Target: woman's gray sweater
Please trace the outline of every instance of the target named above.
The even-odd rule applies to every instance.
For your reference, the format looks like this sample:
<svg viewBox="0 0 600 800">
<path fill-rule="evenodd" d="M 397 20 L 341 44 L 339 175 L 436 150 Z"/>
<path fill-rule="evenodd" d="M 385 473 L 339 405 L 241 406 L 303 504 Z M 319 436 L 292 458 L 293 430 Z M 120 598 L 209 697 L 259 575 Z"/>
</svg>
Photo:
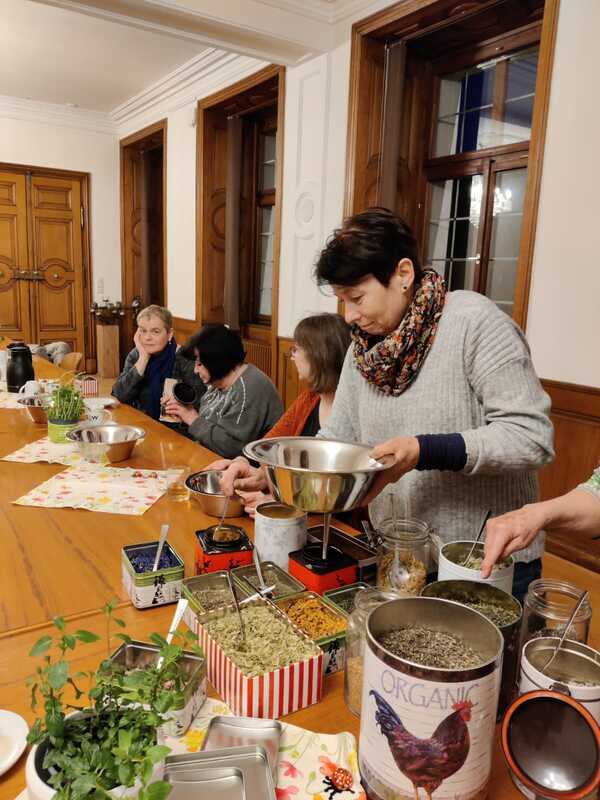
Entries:
<svg viewBox="0 0 600 800">
<path fill-rule="evenodd" d="M 355 366 L 352 346 L 346 357 L 331 414 L 319 436 L 374 445 L 395 437 L 434 433 L 460 433 L 466 442 L 467 462 L 462 472 L 411 471 L 376 498 L 369 508 L 374 526 L 390 515 L 390 493 L 396 493 L 398 513 L 428 522 L 444 541 L 474 539 L 487 508 L 496 516 L 538 499 L 537 469 L 553 460 L 553 428 L 549 418 L 550 402 L 535 373 L 525 338 L 516 324 L 485 296 L 469 291 L 450 292 L 430 351 L 416 379 L 404 393 L 396 397 L 384 395 L 362 377 Z M 516 553 L 517 560 L 528 562 L 543 554 L 543 533 L 529 547 Z"/>
</svg>

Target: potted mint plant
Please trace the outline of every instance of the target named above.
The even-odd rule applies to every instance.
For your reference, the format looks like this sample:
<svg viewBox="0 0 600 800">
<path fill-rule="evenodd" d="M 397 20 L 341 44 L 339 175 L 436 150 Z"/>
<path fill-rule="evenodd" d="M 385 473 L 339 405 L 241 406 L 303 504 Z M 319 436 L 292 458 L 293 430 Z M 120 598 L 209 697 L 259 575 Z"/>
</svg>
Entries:
<svg viewBox="0 0 600 800">
<path fill-rule="evenodd" d="M 84 409 L 83 395 L 72 385 L 64 385 L 54 390 L 46 407 L 48 419 L 48 438 L 55 443 L 69 443 L 65 435 L 78 425 Z"/>
<path fill-rule="evenodd" d="M 37 641 L 29 654 L 43 659 L 30 680 L 32 708 L 36 709 L 40 700 L 44 711 L 31 728 L 28 741 L 34 745 L 27 759 L 26 777 L 29 800 L 109 800 L 134 797 L 140 800 L 166 800 L 171 785 L 162 780 L 165 756 L 171 751 L 159 743 L 159 731 L 173 702 L 177 700 L 178 692 L 171 689 L 182 687 L 177 666 L 185 650 L 177 644 L 164 644 L 158 651 L 163 658 L 161 667 L 155 661 L 144 670 L 136 669 L 129 673 L 110 658 L 102 661 L 95 671 L 71 673 L 71 664 L 64 658 L 68 652 L 99 639 L 96 634 L 83 630 L 67 631 L 63 618 L 55 618 L 56 636 L 46 635 Z M 79 682 L 89 680 L 88 702 L 77 704 L 84 695 Z M 108 640 L 114 602 L 106 605 Z M 123 632 L 116 636 L 127 644 L 132 640 Z M 75 697 L 75 704 L 68 704 L 66 697 L 68 693 Z M 113 621 L 122 627 L 122 620 Z"/>
</svg>

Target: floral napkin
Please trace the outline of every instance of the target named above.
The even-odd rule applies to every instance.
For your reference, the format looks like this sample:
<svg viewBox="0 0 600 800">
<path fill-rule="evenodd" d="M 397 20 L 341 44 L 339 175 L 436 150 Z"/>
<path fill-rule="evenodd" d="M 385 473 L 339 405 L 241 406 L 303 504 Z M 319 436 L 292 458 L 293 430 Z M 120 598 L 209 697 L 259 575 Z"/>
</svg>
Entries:
<svg viewBox="0 0 600 800">
<path fill-rule="evenodd" d="M 108 513 L 141 515 L 157 501 L 164 493 L 166 484 L 164 472 L 129 468 L 116 468 L 87 463 L 64 470 L 14 502 L 19 505 L 62 508 L 69 507 Z"/>
<path fill-rule="evenodd" d="M 62 464 L 66 466 L 72 466 L 84 462 L 85 460 L 79 451 L 77 444 L 60 444 L 51 442 L 47 437 L 43 437 L 22 447 L 18 450 L 5 456 L 3 456 L 1 460 L 24 463 L 45 462 Z"/>
<path fill-rule="evenodd" d="M 366 800 L 366 795 L 360 783 L 355 738 L 348 732 L 332 735 L 316 733 L 282 722 L 282 737 L 280 742 L 276 794 L 277 800 L 352 800 Z M 218 699 L 208 698 L 187 732 L 181 737 L 168 737 L 164 743 L 171 748 L 173 755 L 201 750 L 210 719 L 217 715 L 231 715 L 229 708 Z"/>
</svg>

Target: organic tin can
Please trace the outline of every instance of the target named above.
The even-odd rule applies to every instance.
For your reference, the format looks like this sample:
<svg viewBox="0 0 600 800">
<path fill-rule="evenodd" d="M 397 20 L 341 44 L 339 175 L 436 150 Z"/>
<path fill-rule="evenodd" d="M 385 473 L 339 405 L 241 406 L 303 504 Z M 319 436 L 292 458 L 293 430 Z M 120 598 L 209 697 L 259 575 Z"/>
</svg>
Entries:
<svg viewBox="0 0 600 800">
<path fill-rule="evenodd" d="M 566 692 L 585 707 L 600 725 L 600 653 L 588 646 L 572 640 L 565 641 L 549 668 L 545 670 L 545 665 L 553 654 L 559 641 L 557 637 L 544 637 L 531 640 L 525 644 L 522 652 L 519 685 L 519 694 L 542 689 L 551 689 L 556 687 Z"/>
<path fill-rule="evenodd" d="M 303 547 L 306 542 L 307 534 L 307 514 L 299 510 L 276 502 L 267 502 L 257 506 L 255 514 L 254 544 L 262 560 L 270 560 L 283 569 L 287 570 L 289 553 Z"/>
<path fill-rule="evenodd" d="M 503 642 L 500 631 L 480 613 L 454 602 L 436 598 L 406 597 L 384 603 L 373 610 L 367 619 L 359 752 L 360 773 L 369 800 L 414 800 L 420 789 L 440 800 L 483 800 L 487 797 L 491 768 L 495 723 L 499 692 Z M 454 635 L 481 658 L 476 665 L 465 669 L 433 668 L 397 656 L 379 642 L 383 635 L 402 628 L 417 627 L 431 631 Z"/>
</svg>

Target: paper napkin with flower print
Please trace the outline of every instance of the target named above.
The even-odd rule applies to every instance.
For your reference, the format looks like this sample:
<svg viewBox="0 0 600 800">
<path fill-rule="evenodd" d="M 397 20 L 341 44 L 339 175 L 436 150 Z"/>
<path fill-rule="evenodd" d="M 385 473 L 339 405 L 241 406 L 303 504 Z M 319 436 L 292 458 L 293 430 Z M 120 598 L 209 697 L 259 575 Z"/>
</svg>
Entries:
<svg viewBox="0 0 600 800">
<path fill-rule="evenodd" d="M 282 736 L 280 741 L 276 790 L 277 800 L 367 800 L 360 782 L 355 739 L 348 731 L 333 735 L 314 733 L 282 721 Z M 221 715 L 231 716 L 231 711 L 219 700 L 208 698 L 187 733 L 178 738 L 170 737 L 163 742 L 176 754 L 201 750 L 209 722 L 214 716 Z"/>
<path fill-rule="evenodd" d="M 69 507 L 107 513 L 141 515 L 156 502 L 165 491 L 165 478 L 162 471 L 143 470 L 128 468 L 103 467 L 92 463 L 73 467 L 61 472 L 14 502 L 19 505 L 50 507 Z"/>
<path fill-rule="evenodd" d="M 14 452 L 2 457 L 2 460 L 26 463 L 44 462 L 61 464 L 67 466 L 71 466 L 85 462 L 76 444 L 60 444 L 51 442 L 46 436 L 26 445 Z"/>
</svg>

